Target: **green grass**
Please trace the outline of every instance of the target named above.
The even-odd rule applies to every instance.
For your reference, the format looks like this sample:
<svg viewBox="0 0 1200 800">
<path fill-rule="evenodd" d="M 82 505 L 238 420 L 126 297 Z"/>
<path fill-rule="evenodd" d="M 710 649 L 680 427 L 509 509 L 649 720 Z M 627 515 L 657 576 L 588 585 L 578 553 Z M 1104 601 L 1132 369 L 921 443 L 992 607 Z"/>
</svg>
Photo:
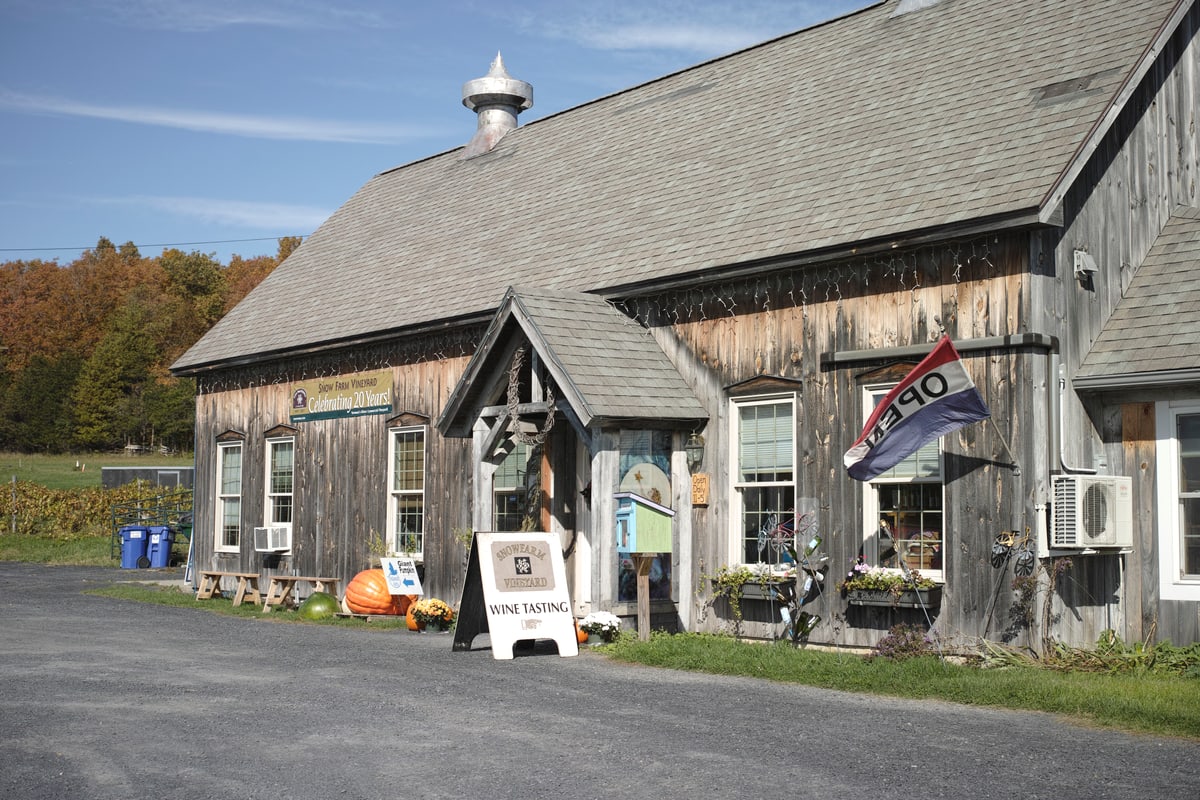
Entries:
<svg viewBox="0 0 1200 800">
<path fill-rule="evenodd" d="M 785 643 L 749 644 L 723 636 L 693 634 L 655 635 L 646 643 L 629 636 L 604 649 L 612 658 L 638 664 L 715 674 L 747 676 L 852 692 L 920 699 L 934 699 L 963 704 L 1061 714 L 1077 723 L 1144 733 L 1200 739 L 1200 678 L 1126 673 L 1067 672 L 1022 665 L 992 670 L 944 662 L 932 656 L 907 660 L 867 659 L 852 654 L 796 649 Z"/>
<path fill-rule="evenodd" d="M 119 563 L 119 551 L 116 559 L 111 556 L 111 536 L 89 536 L 69 538 L 54 538 L 41 536 L 13 535 L 6 532 L 0 535 L 0 561 L 7 561 L 76 566 L 113 566 Z"/>
<path fill-rule="evenodd" d="M 314 621 L 303 619 L 294 610 L 277 608 L 265 614 L 259 605 L 247 603 L 234 607 L 228 598 L 214 598 L 207 600 L 196 600 L 192 592 L 182 590 L 177 587 L 136 583 L 118 583 L 88 591 L 87 594 L 175 607 L 188 608 L 226 616 L 270 620 L 279 622 L 367 629 L 375 631 L 391 631 L 408 628 L 404 617 L 392 619 L 366 621 L 362 619 L 334 617 L 326 620 Z"/>
<path fill-rule="evenodd" d="M 28 481 L 54 489 L 69 489 L 101 486 L 101 467 L 108 466 L 162 467 L 192 466 L 194 462 L 192 454 L 174 456 L 109 454 L 103 453 L 46 455 L 35 454 L 0 453 L 0 480 L 7 483 L 15 476 L 18 481 Z"/>
</svg>

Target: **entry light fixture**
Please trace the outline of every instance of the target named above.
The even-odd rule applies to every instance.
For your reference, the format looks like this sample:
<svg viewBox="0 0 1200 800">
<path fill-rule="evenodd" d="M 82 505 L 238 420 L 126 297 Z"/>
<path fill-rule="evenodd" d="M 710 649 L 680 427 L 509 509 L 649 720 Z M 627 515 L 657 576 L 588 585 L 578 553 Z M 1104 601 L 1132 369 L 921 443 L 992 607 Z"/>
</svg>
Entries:
<svg viewBox="0 0 1200 800">
<path fill-rule="evenodd" d="M 694 473 L 702 462 L 704 454 L 705 442 L 704 437 L 695 432 L 692 432 L 686 442 L 684 449 L 686 453 L 688 469 L 690 473 Z"/>
</svg>

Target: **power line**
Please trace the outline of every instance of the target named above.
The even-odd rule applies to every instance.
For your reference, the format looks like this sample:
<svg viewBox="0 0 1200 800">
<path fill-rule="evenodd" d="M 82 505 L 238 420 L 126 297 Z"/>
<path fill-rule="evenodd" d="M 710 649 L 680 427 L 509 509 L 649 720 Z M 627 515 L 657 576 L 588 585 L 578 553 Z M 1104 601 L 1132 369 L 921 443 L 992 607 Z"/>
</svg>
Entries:
<svg viewBox="0 0 1200 800">
<path fill-rule="evenodd" d="M 276 241 L 283 238 L 304 238 L 311 234 L 295 234 L 278 236 L 240 239 L 218 240 L 166 243 L 134 244 L 137 249 L 157 247 L 175 247 L 270 241 Z M 76 247 L 43 247 L 21 248 L 0 248 L 0 252 L 30 252 L 86 250 L 95 248 L 95 244 Z"/>
</svg>

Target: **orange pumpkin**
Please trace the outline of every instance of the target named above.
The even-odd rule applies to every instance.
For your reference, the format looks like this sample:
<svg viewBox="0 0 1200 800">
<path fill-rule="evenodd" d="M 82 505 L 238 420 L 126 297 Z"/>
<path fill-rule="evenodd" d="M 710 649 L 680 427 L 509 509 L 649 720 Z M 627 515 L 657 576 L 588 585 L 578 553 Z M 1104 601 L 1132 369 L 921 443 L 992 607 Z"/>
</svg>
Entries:
<svg viewBox="0 0 1200 800">
<path fill-rule="evenodd" d="M 406 616 L 411 606 L 413 606 L 418 599 L 418 595 L 401 595 L 395 597 L 397 608 L 397 612 L 399 615 Z"/>
<path fill-rule="evenodd" d="M 589 634 L 581 629 L 579 625 L 578 620 L 575 620 L 575 626 L 577 638 L 577 642 L 582 644 L 588 642 Z"/>
<path fill-rule="evenodd" d="M 386 578 L 382 569 L 374 569 L 361 571 L 352 579 L 345 592 L 345 602 L 352 612 L 361 614 L 382 615 L 396 615 L 400 613 L 396 598 L 389 592 Z"/>
<path fill-rule="evenodd" d="M 413 631 L 417 631 L 421 630 L 425 627 L 424 623 L 417 620 L 414 615 L 415 607 L 415 601 L 410 603 L 410 605 L 406 612 L 406 622 L 408 630 Z"/>
</svg>

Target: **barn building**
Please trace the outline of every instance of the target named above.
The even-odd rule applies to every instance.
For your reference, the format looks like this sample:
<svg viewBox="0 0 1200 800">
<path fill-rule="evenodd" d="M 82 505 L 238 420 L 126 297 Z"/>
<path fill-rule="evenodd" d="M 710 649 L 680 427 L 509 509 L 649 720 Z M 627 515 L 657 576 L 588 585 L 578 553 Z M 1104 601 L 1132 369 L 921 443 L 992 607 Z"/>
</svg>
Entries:
<svg viewBox="0 0 1200 800">
<path fill-rule="evenodd" d="M 465 146 L 377 174 L 172 367 L 197 381 L 195 561 L 200 567 L 350 578 L 380 552 L 411 555 L 423 565 L 426 593 L 457 600 L 471 531 L 537 529 L 560 536 L 575 613 L 608 609 L 633 624 L 636 601 L 631 565 L 616 546 L 617 496 L 633 494 L 671 512 L 671 550 L 655 556 L 648 580 L 653 626 L 674 630 L 729 630 L 769 639 L 783 628 L 774 597 L 714 600 L 715 578 L 749 564 L 783 573 L 794 566 L 781 542 L 820 536 L 809 641 L 867 647 L 897 622 L 929 624 L 946 639 L 1089 645 L 1108 629 L 1128 640 L 1200 641 L 1200 134 L 1200 8 L 1192 0 L 890 0 L 520 126 L 534 94 L 497 59 L 486 76 L 466 83 L 462 101 L 478 118 Z M 849 478 L 842 460 L 875 405 L 946 334 L 953 342 L 992 416 L 941 437 L 871 481 Z M 938 585 L 924 608 L 872 604 L 836 588 L 858 558 L 875 567 L 917 570 Z"/>
</svg>

